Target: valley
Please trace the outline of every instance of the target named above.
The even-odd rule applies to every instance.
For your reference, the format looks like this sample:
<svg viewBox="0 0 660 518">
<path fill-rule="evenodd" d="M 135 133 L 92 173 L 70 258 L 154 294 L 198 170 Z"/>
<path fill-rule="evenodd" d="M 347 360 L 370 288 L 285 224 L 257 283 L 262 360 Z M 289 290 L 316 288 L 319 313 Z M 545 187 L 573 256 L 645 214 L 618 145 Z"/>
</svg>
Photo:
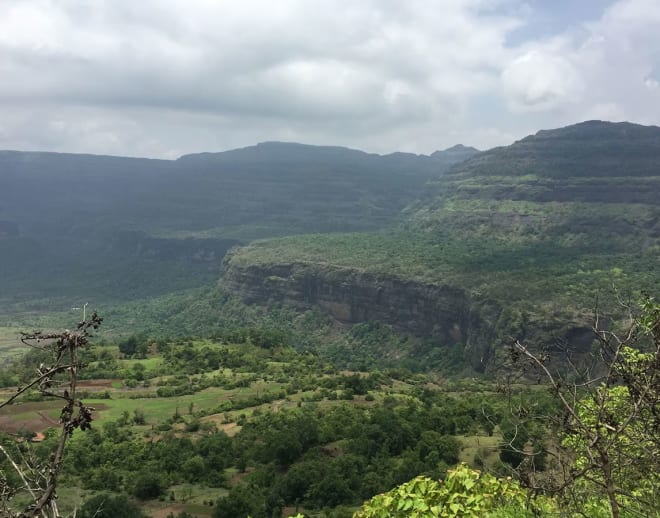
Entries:
<svg viewBox="0 0 660 518">
<path fill-rule="evenodd" d="M 224 339 L 163 341 L 150 344 L 147 352 L 126 358 L 114 345 L 95 346 L 85 352 L 85 366 L 78 388 L 81 399 L 95 409 L 92 432 L 76 433 L 71 439 L 61 482 L 67 489 L 60 500 L 61 511 L 72 510 L 80 499 L 89 499 L 103 490 L 132 491 L 150 515 L 171 511 L 192 513 L 196 516 L 226 516 L 217 509 L 233 505 L 259 516 L 260 508 L 299 511 L 318 516 L 322 508 L 334 507 L 336 516 L 350 516 L 359 501 L 423 471 L 438 477 L 444 468 L 461 460 L 495 466 L 502 435 L 478 414 L 484 403 L 496 414 L 504 416 L 504 408 L 489 383 L 460 383 L 398 370 L 366 373 L 341 371 L 314 355 L 297 352 L 250 331 L 228 333 Z M 58 401 L 25 402 L 0 410 L 0 425 L 6 433 L 33 438 L 36 455 L 48 452 L 61 406 Z M 15 372 L 16 380 L 30 378 L 30 368 L 39 358 L 29 353 Z M 253 490 L 248 500 L 243 493 L 247 483 Z M 418 444 L 412 452 L 406 448 L 410 443 Z"/>
<path fill-rule="evenodd" d="M 567 412 L 542 370 L 526 371 L 513 361 L 516 345 L 549 361 L 553 373 L 575 368 L 570 384 L 603 371 L 603 362 L 579 369 L 601 353 L 604 340 L 591 329 L 597 314 L 601 330 L 620 332 L 631 321 L 639 325 L 629 339 L 647 352 L 653 350 L 660 272 L 660 127 L 591 121 L 553 130 L 544 130 L 509 145 L 483 152 L 460 145 L 428 155 L 366 153 L 345 148 L 272 142 L 221 153 L 201 153 L 168 160 L 0 151 L 0 384 L 4 401 L 52 360 L 37 349 L 24 351 L 20 331 L 70 329 L 82 318 L 82 307 L 98 309 L 104 320 L 90 347 L 82 350 L 78 398 L 94 408 L 92 429 L 71 435 L 61 473 L 60 507 L 65 513 L 80 509 L 85 518 L 101 498 L 136 516 L 188 517 L 271 516 L 349 517 L 368 508 L 366 501 L 422 474 L 436 481 L 451 475 L 459 462 L 495 475 L 503 482 L 512 475 L 531 491 L 504 484 L 500 490 L 518 495 L 543 494 L 537 503 L 550 515 L 563 505 L 577 505 L 552 489 L 563 467 L 556 452 L 579 456 L 580 446 L 554 417 Z M 0 408 L 2 446 L 45 462 L 57 441 L 63 402 L 35 386 L 16 404 Z M 602 511 L 605 499 L 595 486 L 577 488 L 580 500 Z M 532 516 L 535 510 L 497 507 L 492 516 Z M 640 472 L 621 472 L 622 485 L 640 482 Z M 624 365 L 646 365 L 646 355 Z"/>
</svg>

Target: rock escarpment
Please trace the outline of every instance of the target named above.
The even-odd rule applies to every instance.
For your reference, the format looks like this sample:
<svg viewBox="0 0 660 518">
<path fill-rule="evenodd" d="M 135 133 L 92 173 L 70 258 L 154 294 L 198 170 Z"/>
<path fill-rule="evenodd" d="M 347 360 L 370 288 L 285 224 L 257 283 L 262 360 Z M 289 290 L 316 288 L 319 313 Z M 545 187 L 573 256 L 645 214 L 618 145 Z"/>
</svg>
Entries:
<svg viewBox="0 0 660 518">
<path fill-rule="evenodd" d="M 247 303 L 283 303 L 299 309 L 322 308 L 340 323 L 351 324 L 369 321 L 379 321 L 392 325 L 397 331 L 432 339 L 443 345 L 460 345 L 465 348 L 466 356 L 476 369 L 481 369 L 486 365 L 495 338 L 496 326 L 500 311 L 497 305 L 474 300 L 467 291 L 453 286 L 423 283 L 382 274 L 368 273 L 354 269 L 309 263 L 273 264 L 244 264 L 232 262 L 231 257 L 226 262 L 222 286 L 230 292 L 241 297 Z"/>
</svg>

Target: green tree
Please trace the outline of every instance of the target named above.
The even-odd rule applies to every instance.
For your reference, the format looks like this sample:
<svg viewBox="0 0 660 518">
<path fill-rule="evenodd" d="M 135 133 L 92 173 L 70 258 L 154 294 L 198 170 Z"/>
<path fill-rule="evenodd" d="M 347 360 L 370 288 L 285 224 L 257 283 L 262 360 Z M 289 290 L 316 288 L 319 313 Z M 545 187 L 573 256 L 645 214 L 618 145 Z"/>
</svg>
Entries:
<svg viewBox="0 0 660 518">
<path fill-rule="evenodd" d="M 197 455 L 186 460 L 181 467 L 181 471 L 183 472 L 185 478 L 190 482 L 197 482 L 203 479 L 206 473 L 206 469 L 204 460 L 201 456 Z"/>
<path fill-rule="evenodd" d="M 265 507 L 265 502 L 262 494 L 256 488 L 245 485 L 239 485 L 232 489 L 228 495 L 219 499 L 216 503 L 213 513 L 213 518 L 221 518 L 234 517 L 238 518 L 250 516 L 252 518 L 265 518 L 266 514 Z"/>
<path fill-rule="evenodd" d="M 497 517 L 507 516 L 508 511 L 519 517 L 532 517 L 542 513 L 559 512 L 552 501 L 542 497 L 535 500 L 531 500 L 531 495 L 514 481 L 499 479 L 491 475 L 470 469 L 462 463 L 455 470 L 450 470 L 442 483 L 423 477 L 418 477 L 384 494 L 378 495 L 367 502 L 354 514 L 355 518 L 430 518 L 434 517 L 453 518 L 480 518 L 488 516 Z"/>
<path fill-rule="evenodd" d="M 132 502 L 124 495 L 112 495 L 103 493 L 95 496 L 85 502 L 77 515 L 80 518 L 115 518 L 119 517 L 126 518 L 147 518 L 137 505 Z"/>
<path fill-rule="evenodd" d="M 582 509 L 587 505 L 600 505 L 597 498 L 606 498 L 613 518 L 618 518 L 623 511 L 652 516 L 660 506 L 660 390 L 660 305 L 652 297 L 644 297 L 638 315 L 630 308 L 630 324 L 622 332 L 615 329 L 602 330 L 597 319 L 594 330 L 599 345 L 594 356 L 601 361 L 583 367 L 571 362 L 574 367 L 569 373 L 559 373 L 549 366 L 549 355 L 535 353 L 519 342 L 514 343 L 512 352 L 520 361 L 527 362 L 546 378 L 561 410 L 555 423 L 564 451 L 548 453 L 555 455 L 562 468 L 558 472 L 564 476 L 559 489 L 568 489 Z M 519 404 L 518 413 L 529 414 L 531 410 Z M 553 489 L 542 485 L 541 489 Z"/>
<path fill-rule="evenodd" d="M 132 494 L 136 497 L 142 500 L 153 499 L 158 498 L 164 491 L 164 487 L 163 482 L 159 474 L 149 471 L 141 471 L 136 476 L 130 489 Z"/>
<path fill-rule="evenodd" d="M 85 487 L 90 489 L 112 491 L 119 491 L 122 483 L 122 477 L 116 468 L 110 465 L 106 465 L 98 468 L 95 468 L 87 472 L 87 476 L 83 480 Z"/>
<path fill-rule="evenodd" d="M 128 357 L 133 356 L 136 352 L 138 344 L 137 338 L 132 335 L 127 339 L 119 343 L 118 347 L 121 353 Z"/>
<path fill-rule="evenodd" d="M 133 416 L 132 420 L 135 425 L 142 425 L 146 424 L 146 418 L 144 410 L 140 408 L 136 408 L 135 410 L 134 408 Z"/>
</svg>

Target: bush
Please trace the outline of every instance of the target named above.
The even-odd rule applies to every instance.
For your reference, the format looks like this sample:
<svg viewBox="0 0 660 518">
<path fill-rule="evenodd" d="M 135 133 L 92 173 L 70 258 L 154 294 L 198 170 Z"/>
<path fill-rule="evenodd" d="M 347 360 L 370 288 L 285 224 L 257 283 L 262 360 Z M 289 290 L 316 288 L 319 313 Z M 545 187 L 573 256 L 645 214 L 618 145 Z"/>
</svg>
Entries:
<svg viewBox="0 0 660 518">
<path fill-rule="evenodd" d="M 137 475 L 134 481 L 131 491 L 133 495 L 142 500 L 152 499 L 156 499 L 163 493 L 164 489 L 162 481 L 158 475 L 150 472 L 142 472 Z"/>
<path fill-rule="evenodd" d="M 507 516 L 528 517 L 558 512 L 553 501 L 540 497 L 535 500 L 530 500 L 530 495 L 514 481 L 498 479 L 490 474 L 483 474 L 462 464 L 454 470 L 450 470 L 444 482 L 440 483 L 425 477 L 418 477 L 384 494 L 376 496 L 369 501 L 355 514 L 356 518 L 379 518 L 383 517 L 402 518 L 442 516 L 448 518 L 478 518 L 484 516 Z"/>
<path fill-rule="evenodd" d="M 81 508 L 78 517 L 81 518 L 114 518 L 118 517 L 127 518 L 146 518 L 146 515 L 132 502 L 124 495 L 119 495 L 115 496 L 108 494 L 99 494 L 86 501 Z"/>
</svg>

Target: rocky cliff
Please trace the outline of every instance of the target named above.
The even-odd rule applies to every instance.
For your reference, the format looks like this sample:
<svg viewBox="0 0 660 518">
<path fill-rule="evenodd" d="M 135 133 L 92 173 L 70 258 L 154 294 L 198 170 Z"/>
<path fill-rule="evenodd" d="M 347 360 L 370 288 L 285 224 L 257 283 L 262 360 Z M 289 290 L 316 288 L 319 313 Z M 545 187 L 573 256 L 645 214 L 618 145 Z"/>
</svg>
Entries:
<svg viewBox="0 0 660 518">
<path fill-rule="evenodd" d="M 392 325 L 395 330 L 420 337 L 431 338 L 443 345 L 460 345 L 465 348 L 466 358 L 478 371 L 484 368 L 492 351 L 500 310 L 497 305 L 473 299 L 467 291 L 453 286 L 423 283 L 381 274 L 368 273 L 354 269 L 307 263 L 273 264 L 254 264 L 248 265 L 232 262 L 231 255 L 225 263 L 225 274 L 220 284 L 228 291 L 241 297 L 244 302 L 262 304 L 283 303 L 299 309 L 322 308 L 340 323 L 349 324 L 370 321 L 378 321 Z"/>
</svg>

